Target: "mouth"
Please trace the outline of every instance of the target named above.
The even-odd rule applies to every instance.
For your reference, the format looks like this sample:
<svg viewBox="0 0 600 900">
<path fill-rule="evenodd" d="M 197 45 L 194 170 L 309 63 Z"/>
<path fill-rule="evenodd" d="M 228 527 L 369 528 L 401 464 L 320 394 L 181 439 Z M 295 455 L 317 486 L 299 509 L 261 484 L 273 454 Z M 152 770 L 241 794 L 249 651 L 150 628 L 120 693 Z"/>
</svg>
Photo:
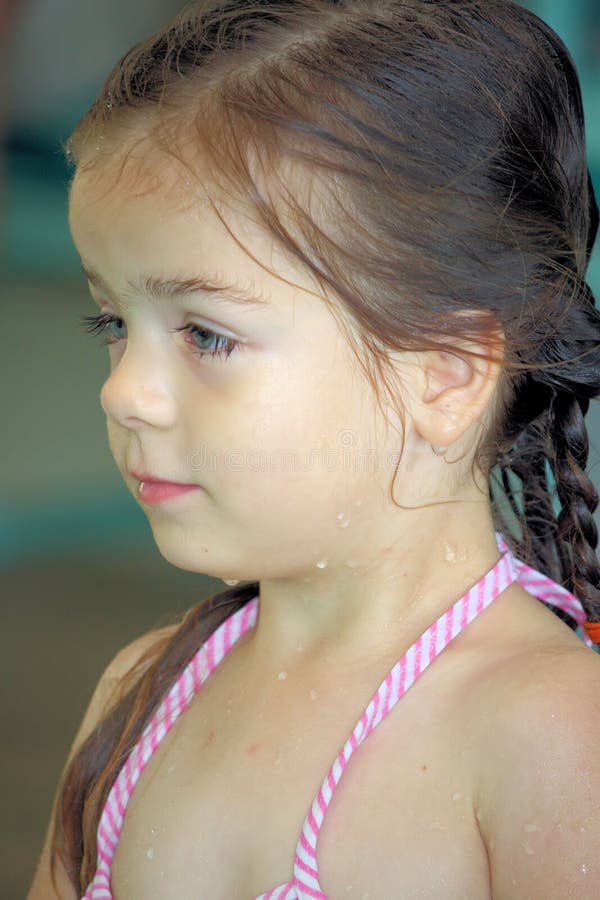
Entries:
<svg viewBox="0 0 600 900">
<path fill-rule="evenodd" d="M 145 473 L 139 473 L 131 470 L 130 474 L 139 482 L 137 494 L 140 500 L 146 504 L 156 504 L 165 502 L 201 489 L 201 485 L 180 482 L 161 478 Z"/>
</svg>

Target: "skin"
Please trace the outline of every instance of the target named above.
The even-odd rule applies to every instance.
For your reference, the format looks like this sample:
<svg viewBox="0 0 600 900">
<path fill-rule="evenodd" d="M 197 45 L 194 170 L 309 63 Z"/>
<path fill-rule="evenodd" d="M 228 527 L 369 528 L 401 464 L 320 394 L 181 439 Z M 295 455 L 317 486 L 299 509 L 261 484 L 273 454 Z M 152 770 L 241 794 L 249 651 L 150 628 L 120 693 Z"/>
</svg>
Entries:
<svg viewBox="0 0 600 900">
<path fill-rule="evenodd" d="M 222 578 L 260 581 L 260 620 L 247 646 L 256 665 L 273 672 L 308 669 L 315 659 L 366 666 L 388 653 L 395 657 L 499 560 L 485 479 L 475 484 L 470 473 L 472 452 L 490 409 L 499 373 L 498 365 L 440 352 L 399 353 L 392 361 L 406 418 L 405 445 L 394 479 L 403 436 L 398 410 L 384 403 L 381 409 L 340 327 L 305 270 L 285 257 L 242 208 L 228 208 L 227 220 L 239 240 L 276 276 L 266 271 L 233 240 L 203 197 L 199 177 L 192 200 L 172 162 L 147 156 L 135 183 L 113 153 L 90 169 L 76 171 L 70 194 L 70 228 L 84 267 L 100 274 L 107 289 L 89 288 L 101 311 L 122 319 L 125 326 L 111 331 L 121 339 L 109 346 L 110 373 L 101 390 L 111 451 L 126 484 L 137 500 L 138 481 L 128 471 L 132 468 L 175 481 L 198 484 L 203 487 L 161 507 L 142 504 L 161 555 L 178 568 Z M 162 302 L 131 291 L 126 282 L 142 277 L 205 273 L 215 271 L 252 283 L 270 298 L 268 307 L 242 308 L 199 294 Z M 240 341 L 229 357 L 198 354 L 215 347 L 214 339 L 171 330 L 195 324 Z M 304 463 L 304 469 L 275 463 L 282 448 Z M 433 452 L 431 444 L 449 446 L 448 459 L 466 458 L 453 465 Z M 378 467 L 365 463 L 365 449 L 377 448 Z M 222 450 L 235 450 L 235 464 L 227 464 Z M 343 447 L 350 447 L 356 455 L 343 457 Z"/>
</svg>

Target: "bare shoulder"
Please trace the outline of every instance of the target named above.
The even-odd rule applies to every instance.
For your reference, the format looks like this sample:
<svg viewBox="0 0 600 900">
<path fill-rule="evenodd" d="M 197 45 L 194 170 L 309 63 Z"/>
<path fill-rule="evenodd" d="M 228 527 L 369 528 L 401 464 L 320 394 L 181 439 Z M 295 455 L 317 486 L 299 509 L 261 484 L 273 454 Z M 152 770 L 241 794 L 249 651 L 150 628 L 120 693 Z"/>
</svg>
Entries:
<svg viewBox="0 0 600 900">
<path fill-rule="evenodd" d="M 71 751 L 73 753 L 76 748 L 96 726 L 117 698 L 123 681 L 135 668 L 140 675 L 154 657 L 153 648 L 157 649 L 168 642 L 177 629 L 176 625 L 151 630 L 136 638 L 121 648 L 110 661 L 100 676 Z"/>
<path fill-rule="evenodd" d="M 480 831 L 489 855 L 494 900 L 508 900 L 518 896 L 543 896 L 548 900 L 562 900 L 569 895 L 584 900 L 596 898 L 600 873 L 600 657 L 584 645 L 558 639 L 506 658 L 480 697 L 487 697 L 488 710 L 480 712 L 487 726 L 478 730 L 478 783 L 473 796 Z"/>
<path fill-rule="evenodd" d="M 142 661 L 146 653 L 158 645 L 168 642 L 180 625 L 172 625 L 152 630 L 138 637 L 119 650 L 109 663 L 102 675 L 100 680 L 112 685 L 116 682 L 120 682 L 128 673 Z"/>
<path fill-rule="evenodd" d="M 127 674 L 143 660 L 145 654 L 158 644 L 169 640 L 177 629 L 177 624 L 150 631 L 130 642 L 117 652 L 105 668 L 96 685 L 68 754 L 61 777 L 79 748 L 96 727 L 104 716 L 114 697 L 115 691 Z M 54 797 L 44 843 L 34 877 L 26 900 L 50 900 L 58 897 L 62 900 L 77 900 L 77 896 L 62 864 L 58 862 L 56 869 L 56 884 L 57 894 L 51 880 L 50 863 L 50 855 L 52 836 L 52 825 L 58 797 L 58 788 Z"/>
</svg>

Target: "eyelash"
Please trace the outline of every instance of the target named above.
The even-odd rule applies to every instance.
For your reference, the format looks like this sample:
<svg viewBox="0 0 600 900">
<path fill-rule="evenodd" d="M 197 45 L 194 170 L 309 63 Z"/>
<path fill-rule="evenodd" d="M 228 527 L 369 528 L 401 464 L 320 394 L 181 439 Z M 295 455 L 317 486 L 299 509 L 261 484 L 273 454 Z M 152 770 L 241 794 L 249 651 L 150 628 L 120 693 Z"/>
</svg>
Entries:
<svg viewBox="0 0 600 900">
<path fill-rule="evenodd" d="M 214 357 L 224 355 L 227 359 L 240 342 L 216 333 L 207 328 L 195 325 L 190 325 L 180 328 L 172 329 L 172 333 L 187 331 L 191 333 L 200 333 L 217 339 L 217 343 L 222 342 L 219 348 L 211 351 L 205 351 L 195 348 L 194 352 L 201 357 L 208 356 Z M 80 323 L 87 333 L 94 335 L 100 335 L 105 334 L 113 323 L 123 322 L 123 319 L 107 314 L 99 315 L 85 315 L 80 317 Z M 100 344 L 105 345 L 110 345 L 118 342 L 119 338 L 106 337 Z"/>
</svg>

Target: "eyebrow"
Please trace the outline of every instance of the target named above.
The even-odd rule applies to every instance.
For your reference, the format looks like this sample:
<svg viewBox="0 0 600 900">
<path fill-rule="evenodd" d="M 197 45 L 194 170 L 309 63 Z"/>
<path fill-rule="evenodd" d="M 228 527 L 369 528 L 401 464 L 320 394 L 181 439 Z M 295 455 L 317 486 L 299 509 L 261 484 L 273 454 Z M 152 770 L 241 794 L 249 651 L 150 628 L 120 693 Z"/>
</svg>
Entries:
<svg viewBox="0 0 600 900">
<path fill-rule="evenodd" d="M 216 302 L 249 307 L 270 305 L 268 298 L 259 291 L 251 281 L 252 288 L 246 288 L 235 282 L 229 281 L 216 274 L 208 275 L 181 275 L 171 278 L 152 276 L 143 276 L 136 282 L 128 280 L 127 285 L 135 293 L 143 293 L 155 300 L 177 300 L 188 295 L 199 293 L 211 295 Z M 81 268 L 89 282 L 99 289 L 104 290 L 111 299 L 116 300 L 115 296 L 102 277 L 98 273 L 82 264 Z"/>
</svg>

